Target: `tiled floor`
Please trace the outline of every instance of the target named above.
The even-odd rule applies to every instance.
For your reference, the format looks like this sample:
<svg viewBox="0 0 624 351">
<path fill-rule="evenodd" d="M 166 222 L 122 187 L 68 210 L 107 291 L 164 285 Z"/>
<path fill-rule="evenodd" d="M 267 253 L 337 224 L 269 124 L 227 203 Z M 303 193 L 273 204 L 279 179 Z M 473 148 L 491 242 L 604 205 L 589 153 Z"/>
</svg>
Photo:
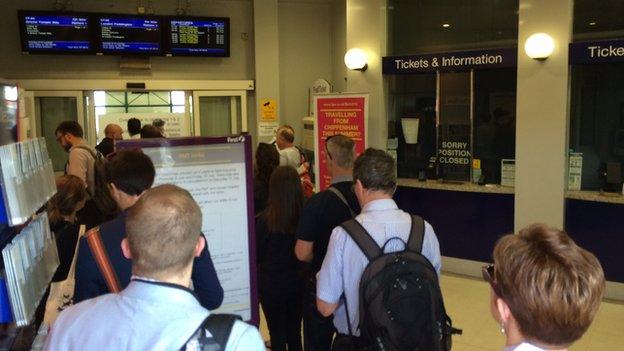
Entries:
<svg viewBox="0 0 624 351">
<path fill-rule="evenodd" d="M 447 312 L 453 320 L 454 326 L 463 329 L 463 335 L 453 337 L 453 350 L 462 351 L 477 351 L 481 350 L 494 351 L 502 350 L 504 343 L 504 337 L 500 332 L 500 328 L 491 317 L 489 307 L 489 286 L 484 281 L 448 274 L 443 274 L 441 281 Z M 594 322 L 584 337 L 570 348 L 571 351 L 611 351 L 624 350 L 624 304 L 608 302 L 603 302 Z M 266 324 L 262 320 L 261 331 L 265 339 L 268 339 L 268 333 L 266 329 Z"/>
</svg>

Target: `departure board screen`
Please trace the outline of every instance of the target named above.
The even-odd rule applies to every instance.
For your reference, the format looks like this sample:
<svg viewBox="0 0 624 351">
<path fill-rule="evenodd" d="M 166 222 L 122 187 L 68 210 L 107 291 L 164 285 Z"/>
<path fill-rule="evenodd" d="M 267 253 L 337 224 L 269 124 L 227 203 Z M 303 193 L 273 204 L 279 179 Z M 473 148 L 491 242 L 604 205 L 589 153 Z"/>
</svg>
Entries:
<svg viewBox="0 0 624 351">
<path fill-rule="evenodd" d="M 229 57 L 229 18 L 207 18 L 189 17 L 185 18 L 177 17 L 167 19 L 167 43 L 166 51 L 167 55 L 180 56 L 198 56 Z"/>
<path fill-rule="evenodd" d="M 22 51 L 25 53 L 89 53 L 93 51 L 92 33 L 91 29 L 89 16 L 81 14 L 45 12 L 19 11 L 18 14 L 21 32 Z"/>
<path fill-rule="evenodd" d="M 109 16 L 101 14 L 98 18 L 99 30 L 99 52 L 103 53 L 122 54 L 160 54 L 162 50 L 161 27 L 161 20 L 157 17 L 127 16 L 113 15 Z"/>
</svg>

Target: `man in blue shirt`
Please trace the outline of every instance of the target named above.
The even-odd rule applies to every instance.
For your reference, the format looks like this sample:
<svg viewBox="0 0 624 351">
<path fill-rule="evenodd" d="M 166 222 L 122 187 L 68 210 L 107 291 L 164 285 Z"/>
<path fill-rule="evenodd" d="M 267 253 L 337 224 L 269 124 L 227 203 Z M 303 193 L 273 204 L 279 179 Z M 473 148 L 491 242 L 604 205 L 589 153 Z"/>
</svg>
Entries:
<svg viewBox="0 0 624 351">
<path fill-rule="evenodd" d="M 123 255 L 121 248 L 121 243 L 126 236 L 126 222 L 127 212 L 140 198 L 144 192 L 152 186 L 155 175 L 155 170 L 151 160 L 148 156 L 137 150 L 123 150 L 107 163 L 105 168 L 106 178 L 112 196 L 121 211 L 116 218 L 100 226 L 101 237 L 122 288 L 126 287 L 130 282 L 132 262 Z M 81 239 L 79 251 L 76 263 L 74 301 L 75 303 L 108 293 L 109 290 L 85 239 Z M 204 245 L 203 249 L 195 260 L 192 273 L 193 288 L 202 306 L 210 310 L 218 308 L 223 300 L 223 290 L 219 281 L 208 250 L 208 245 Z"/>
<path fill-rule="evenodd" d="M 210 329 L 203 333 L 196 333 L 210 313 L 203 307 L 189 289 L 194 260 L 205 248 L 206 242 L 200 231 L 202 222 L 201 210 L 188 191 L 173 185 L 161 185 L 145 192 L 137 202 L 128 211 L 126 223 L 128 236 L 121 241 L 123 255 L 132 261 L 132 282 L 119 294 L 107 294 L 72 306 L 62 312 L 52 328 L 45 345 L 44 350 L 145 350 L 158 351 L 199 349 L 200 335 L 211 338 Z M 222 351 L 264 351 L 264 345 L 257 329 L 240 321 L 235 321 Z"/>
<path fill-rule="evenodd" d="M 383 248 L 386 241 L 385 252 L 393 252 L 405 249 L 403 242 L 408 242 L 411 226 L 411 216 L 398 208 L 392 197 L 396 188 L 396 175 L 394 159 L 384 151 L 369 148 L 355 160 L 353 175 L 355 183 L 354 190 L 362 209 L 361 214 L 355 218 L 366 230 L 379 246 Z M 320 313 L 325 316 L 334 315 L 334 324 L 339 334 L 349 334 L 345 307 L 341 300 L 343 293 L 347 301 L 350 320 L 355 336 L 359 336 L 359 283 L 363 272 L 369 262 L 364 254 L 342 227 L 336 227 L 332 232 L 326 255 L 317 279 L 317 306 Z M 431 263 L 439 275 L 441 267 L 441 259 L 438 241 L 431 225 L 425 221 L 425 229 L 422 253 Z M 393 238 L 399 238 L 403 240 L 389 240 Z"/>
</svg>

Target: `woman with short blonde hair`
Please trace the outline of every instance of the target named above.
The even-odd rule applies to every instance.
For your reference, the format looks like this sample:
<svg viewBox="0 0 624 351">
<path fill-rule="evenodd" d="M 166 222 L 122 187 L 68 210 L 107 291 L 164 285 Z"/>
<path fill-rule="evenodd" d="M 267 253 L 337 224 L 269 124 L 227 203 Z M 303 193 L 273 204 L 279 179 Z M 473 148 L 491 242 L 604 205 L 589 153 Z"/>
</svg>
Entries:
<svg viewBox="0 0 624 351">
<path fill-rule="evenodd" d="M 594 255 L 580 247 L 563 231 L 541 224 L 534 224 L 523 229 L 517 234 L 506 235 L 497 242 L 493 254 L 494 264 L 483 268 L 484 277 L 491 285 L 491 307 L 494 318 L 500 323 L 502 332 L 506 334 L 506 350 L 564 350 L 580 338 L 586 332 L 597 312 L 604 292 L 605 280 L 601 265 Z"/>
</svg>

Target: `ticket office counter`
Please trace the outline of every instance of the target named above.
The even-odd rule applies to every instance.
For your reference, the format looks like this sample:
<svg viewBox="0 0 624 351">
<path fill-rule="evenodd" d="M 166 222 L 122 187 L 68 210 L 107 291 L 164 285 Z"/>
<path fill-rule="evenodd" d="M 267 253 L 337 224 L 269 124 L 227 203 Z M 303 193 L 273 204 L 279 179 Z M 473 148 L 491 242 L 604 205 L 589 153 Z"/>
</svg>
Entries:
<svg viewBox="0 0 624 351">
<path fill-rule="evenodd" d="M 408 212 L 420 215 L 432 225 L 438 238 L 443 259 L 443 271 L 480 277 L 480 267 L 483 263 L 492 261 L 492 252 L 496 241 L 503 235 L 514 231 L 514 188 L 496 185 L 480 186 L 472 183 L 450 184 L 433 181 L 422 182 L 415 179 L 400 178 L 398 184 L 395 199 L 399 207 Z M 598 192 L 578 191 L 568 191 L 566 195 L 565 229 L 578 244 L 595 254 L 603 266 L 608 284 L 607 297 L 624 300 L 624 261 L 621 256 L 624 251 L 624 230 L 622 226 L 624 215 L 624 196 L 605 196 Z"/>
</svg>

